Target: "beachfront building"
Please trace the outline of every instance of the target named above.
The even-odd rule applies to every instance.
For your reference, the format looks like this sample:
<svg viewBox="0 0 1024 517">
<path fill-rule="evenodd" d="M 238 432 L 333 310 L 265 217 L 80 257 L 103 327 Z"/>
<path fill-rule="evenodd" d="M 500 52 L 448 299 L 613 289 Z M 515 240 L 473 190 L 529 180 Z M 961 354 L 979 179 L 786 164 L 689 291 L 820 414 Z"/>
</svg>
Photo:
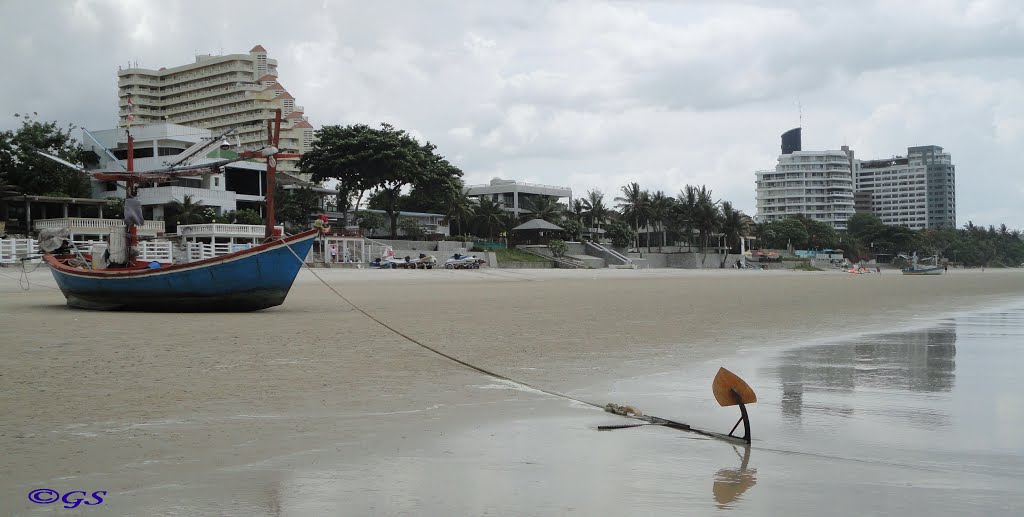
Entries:
<svg viewBox="0 0 1024 517">
<path fill-rule="evenodd" d="M 224 167 L 221 173 L 177 178 L 167 183 L 139 189 L 138 197 L 143 206 L 143 215 L 146 220 L 175 220 L 172 205 L 175 201 L 183 202 L 186 195 L 195 202 L 212 209 L 218 214 L 241 209 L 252 209 L 262 214 L 264 209 L 266 182 L 266 166 L 264 161 L 239 161 Z M 164 167 L 194 146 L 200 146 L 213 136 L 209 130 L 167 123 L 131 127 L 134 143 L 134 170 L 145 171 Z M 124 128 L 92 132 L 98 143 L 84 137 L 84 148 L 93 150 L 99 159 L 97 170 L 113 171 L 121 169 L 127 162 L 127 136 Z M 93 180 L 93 198 L 125 198 L 124 186 L 118 183 Z M 189 164 L 200 164 L 237 156 L 233 150 L 223 151 L 215 144 L 200 156 L 189 160 Z M 112 159 L 101 148 L 109 149 L 117 160 Z"/>
<path fill-rule="evenodd" d="M 500 203 L 504 210 L 514 213 L 518 216 L 524 213 L 528 213 L 531 200 L 541 197 L 550 197 L 558 201 L 564 198 L 571 199 L 572 193 L 571 188 L 548 185 L 520 182 L 513 180 L 507 180 L 499 178 L 493 178 L 489 184 L 465 186 L 465 190 L 468 196 L 479 199 L 488 198 L 496 203 Z"/>
<path fill-rule="evenodd" d="M 828 224 L 839 230 L 846 229 L 847 220 L 854 214 L 854 193 L 852 173 L 853 152 L 848 149 L 821 151 L 801 151 L 800 134 L 796 129 L 784 133 L 782 151 L 775 170 L 756 171 L 756 221 L 766 223 L 797 215 L 803 215 L 811 219 Z"/>
<path fill-rule="evenodd" d="M 870 210 L 886 225 L 903 225 L 915 230 L 929 228 L 956 227 L 955 202 L 955 168 L 948 153 L 943 152 L 943 148 L 931 145 L 908 148 L 908 155 L 885 159 L 854 162 L 854 183 L 858 194 L 870 196 Z"/>
<path fill-rule="evenodd" d="M 154 70 L 132 66 L 118 69 L 119 118 L 121 127 L 167 122 L 207 129 L 218 135 L 231 128 L 239 129 L 238 139 L 242 150 L 256 149 L 266 144 L 267 137 L 267 121 L 274 118 L 274 109 L 282 109 L 283 120 L 279 147 L 286 153 L 302 153 L 309 150 L 313 141 L 313 128 L 304 114 L 304 108 L 296 104 L 296 99 L 278 82 L 277 61 L 269 58 L 266 50 L 258 44 L 246 54 L 214 55 L 196 55 L 194 63 Z M 293 175 L 298 175 L 297 159 L 281 159 L 278 166 L 280 171 Z"/>
</svg>

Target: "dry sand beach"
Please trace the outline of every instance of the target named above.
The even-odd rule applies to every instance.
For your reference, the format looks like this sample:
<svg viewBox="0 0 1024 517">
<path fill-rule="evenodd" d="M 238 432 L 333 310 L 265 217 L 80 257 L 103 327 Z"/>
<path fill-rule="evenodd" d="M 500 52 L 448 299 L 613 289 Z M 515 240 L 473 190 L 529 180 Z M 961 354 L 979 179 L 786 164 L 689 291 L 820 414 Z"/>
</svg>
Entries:
<svg viewBox="0 0 1024 517">
<path fill-rule="evenodd" d="M 0 336 L 3 364 L 0 374 L 0 444 L 5 460 L 0 468 L 0 514 L 17 514 L 45 510 L 24 498 L 34 487 L 109 492 L 99 515 L 413 515 L 609 513 L 677 514 L 713 511 L 707 485 L 691 487 L 683 479 L 663 493 L 657 460 L 687 452 L 679 461 L 688 466 L 739 463 L 730 446 L 680 439 L 675 431 L 596 433 L 595 425 L 620 422 L 616 416 L 492 380 L 413 345 L 348 306 L 305 270 L 283 306 L 250 314 L 158 314 L 87 312 L 68 309 L 45 268 L 30 275 L 37 287 L 19 290 L 16 269 L 0 269 Z M 729 368 L 731 359 L 752 350 L 778 349 L 853 333 L 903 328 L 951 312 L 1024 299 L 1024 271 L 954 271 L 942 277 L 904 277 L 895 272 L 858 276 L 835 272 L 640 270 L 483 270 L 476 271 L 318 270 L 330 284 L 369 313 L 426 344 L 509 377 L 600 402 L 630 402 L 669 418 L 706 414 L 706 401 L 692 399 L 693 409 L 636 392 L 640 400 L 618 400 L 615 382 L 673 371 L 694 371 L 687 383 L 710 396 L 711 360 Z M 725 412 L 708 426 L 731 425 L 734 414 Z M 542 486 L 552 480 L 578 479 L 553 491 Z M 652 436 L 665 441 L 662 449 L 648 447 Z"/>
</svg>

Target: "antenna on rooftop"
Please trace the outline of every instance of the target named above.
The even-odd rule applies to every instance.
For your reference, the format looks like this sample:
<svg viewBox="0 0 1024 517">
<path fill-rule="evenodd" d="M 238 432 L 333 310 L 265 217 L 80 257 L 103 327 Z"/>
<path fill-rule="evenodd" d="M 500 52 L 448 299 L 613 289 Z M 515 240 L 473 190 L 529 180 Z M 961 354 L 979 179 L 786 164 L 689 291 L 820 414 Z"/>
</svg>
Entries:
<svg viewBox="0 0 1024 517">
<path fill-rule="evenodd" d="M 799 122 L 798 127 L 802 128 L 802 105 L 798 98 L 798 117 Z"/>
</svg>

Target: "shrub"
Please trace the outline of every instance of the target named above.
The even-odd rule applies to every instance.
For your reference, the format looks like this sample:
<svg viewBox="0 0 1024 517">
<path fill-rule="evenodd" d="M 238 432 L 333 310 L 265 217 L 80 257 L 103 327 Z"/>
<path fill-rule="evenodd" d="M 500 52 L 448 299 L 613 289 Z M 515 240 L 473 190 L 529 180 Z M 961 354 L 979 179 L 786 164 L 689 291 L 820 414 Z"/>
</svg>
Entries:
<svg viewBox="0 0 1024 517">
<path fill-rule="evenodd" d="M 568 251 L 568 246 L 563 240 L 555 239 L 549 242 L 548 246 L 552 253 L 556 257 L 562 257 Z"/>
<path fill-rule="evenodd" d="M 613 221 L 606 226 L 606 235 L 611 239 L 613 247 L 620 248 L 628 248 L 635 238 L 635 233 L 631 227 L 619 221 Z"/>
<path fill-rule="evenodd" d="M 410 240 L 423 240 L 426 235 L 425 228 L 414 218 L 410 217 L 401 217 L 398 222 L 398 228 L 403 232 L 405 237 Z"/>
</svg>

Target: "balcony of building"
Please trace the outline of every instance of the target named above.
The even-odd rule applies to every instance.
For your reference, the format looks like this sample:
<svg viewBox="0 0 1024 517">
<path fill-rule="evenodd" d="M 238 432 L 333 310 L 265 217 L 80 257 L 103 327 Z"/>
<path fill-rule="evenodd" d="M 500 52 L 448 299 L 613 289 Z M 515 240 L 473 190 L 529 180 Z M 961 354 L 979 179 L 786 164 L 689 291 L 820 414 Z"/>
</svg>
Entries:
<svg viewBox="0 0 1024 517">
<path fill-rule="evenodd" d="M 202 224 L 180 225 L 177 228 L 178 235 L 187 240 L 198 241 L 204 239 L 214 239 L 218 238 L 229 239 L 235 238 L 250 239 L 262 239 L 265 235 L 265 226 L 261 225 L 219 224 L 212 223 L 210 224 Z M 283 226 L 276 226 L 276 228 L 282 231 L 284 230 Z"/>
<path fill-rule="evenodd" d="M 175 105 L 183 102 L 196 101 L 202 99 L 243 94 L 247 96 L 253 95 L 259 92 L 262 86 L 256 84 L 244 82 L 240 82 L 222 87 L 205 89 L 181 94 L 165 95 L 163 101 L 165 105 Z"/>
<path fill-rule="evenodd" d="M 125 228 L 124 220 L 116 219 L 92 218 L 80 218 L 66 217 L 68 218 L 44 219 L 33 221 L 33 229 L 37 231 L 45 229 L 56 229 L 67 228 L 74 239 L 80 236 L 98 236 L 107 235 L 114 228 Z M 164 233 L 165 229 L 164 221 L 145 221 L 143 225 L 138 228 L 138 235 L 152 237 Z"/>
<path fill-rule="evenodd" d="M 179 186 L 162 186 L 158 187 L 139 189 L 138 198 L 143 205 L 166 205 L 175 201 L 182 202 L 187 195 L 194 202 L 201 203 L 205 206 L 219 208 L 223 211 L 236 210 L 237 195 L 231 191 Z"/>
</svg>

